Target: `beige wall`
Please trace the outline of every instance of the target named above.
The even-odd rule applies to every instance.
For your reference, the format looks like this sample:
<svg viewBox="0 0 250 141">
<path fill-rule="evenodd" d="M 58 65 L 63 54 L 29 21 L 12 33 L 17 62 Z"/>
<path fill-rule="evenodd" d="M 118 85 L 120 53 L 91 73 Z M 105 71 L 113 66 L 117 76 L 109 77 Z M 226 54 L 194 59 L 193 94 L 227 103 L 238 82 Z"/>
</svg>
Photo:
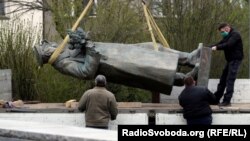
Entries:
<svg viewBox="0 0 250 141">
<path fill-rule="evenodd" d="M 4 15 L 10 19 L 5 21 L 7 22 L 10 21 L 12 23 L 17 23 L 24 22 L 26 26 L 30 28 L 34 28 L 34 30 L 40 30 L 40 32 L 43 30 L 41 30 L 43 27 L 43 12 L 40 10 L 32 10 L 24 13 L 23 14 L 24 10 L 16 12 L 12 12 L 16 10 L 21 7 L 20 6 L 18 5 L 16 5 L 11 2 L 6 2 L 5 5 L 5 11 L 6 15 Z M 37 0 L 25 0 L 23 1 L 32 2 Z M 27 7 L 22 7 L 20 8 L 23 9 Z M 16 6 L 13 6 L 14 5 Z"/>
</svg>

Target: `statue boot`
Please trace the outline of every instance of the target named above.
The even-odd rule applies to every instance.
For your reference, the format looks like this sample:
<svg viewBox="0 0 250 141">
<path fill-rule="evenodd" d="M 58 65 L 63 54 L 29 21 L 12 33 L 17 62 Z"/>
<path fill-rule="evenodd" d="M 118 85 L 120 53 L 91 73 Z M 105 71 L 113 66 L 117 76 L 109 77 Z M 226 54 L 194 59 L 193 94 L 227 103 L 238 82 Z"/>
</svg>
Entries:
<svg viewBox="0 0 250 141">
<path fill-rule="evenodd" d="M 188 60 L 187 64 L 188 62 L 188 66 L 195 67 L 196 67 L 197 63 L 201 62 L 200 61 L 201 53 L 202 46 L 199 46 L 198 49 L 195 50 L 190 53 L 189 54 L 187 60 Z"/>
<path fill-rule="evenodd" d="M 179 55 L 178 64 L 182 66 L 188 66 L 192 68 L 195 67 L 195 64 L 200 62 L 201 52 L 202 46 L 199 46 L 198 48 L 194 50 L 190 53 L 178 51 L 176 51 L 173 53 L 177 53 Z M 171 52 L 173 52 L 172 49 L 171 48 Z"/>
<path fill-rule="evenodd" d="M 189 72 L 185 74 L 183 73 L 177 72 L 174 77 L 174 86 L 183 86 L 184 84 L 184 79 L 189 76 L 191 76 L 195 79 L 193 80 L 197 80 L 198 79 L 198 75 L 199 67 L 200 66 L 199 63 L 196 63 L 194 68 Z"/>
<path fill-rule="evenodd" d="M 197 80 L 198 76 L 199 67 L 200 67 L 199 63 L 196 63 L 195 66 L 190 72 L 186 73 L 186 77 L 191 76 L 195 79 L 193 80 Z"/>
</svg>

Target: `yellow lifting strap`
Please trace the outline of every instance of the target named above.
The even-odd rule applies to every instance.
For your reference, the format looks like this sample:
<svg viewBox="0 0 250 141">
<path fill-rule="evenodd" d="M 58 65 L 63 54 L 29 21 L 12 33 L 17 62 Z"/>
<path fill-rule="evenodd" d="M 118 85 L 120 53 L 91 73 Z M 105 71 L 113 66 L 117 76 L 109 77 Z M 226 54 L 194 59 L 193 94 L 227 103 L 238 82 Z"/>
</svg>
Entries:
<svg viewBox="0 0 250 141">
<path fill-rule="evenodd" d="M 158 50 L 158 49 L 156 41 L 152 28 L 151 24 L 150 19 L 149 13 L 148 13 L 146 4 L 143 2 L 142 1 L 143 7 L 143 8 L 146 20 L 148 25 L 149 31 L 150 32 L 153 43 L 154 48 L 157 52 Z"/>
<path fill-rule="evenodd" d="M 158 51 L 158 49 L 154 35 L 153 30 L 152 32 L 152 27 L 153 29 L 157 35 L 157 38 L 158 36 L 160 42 L 163 46 L 168 48 L 170 47 L 167 41 L 159 28 L 156 23 L 151 13 L 150 14 L 150 10 L 147 7 L 144 1 L 142 1 L 144 12 L 146 18 L 150 33 L 151 33 L 151 37 L 154 45 L 154 48 L 157 48 Z"/>
<path fill-rule="evenodd" d="M 61 43 L 59 47 L 56 48 L 56 49 L 50 58 L 48 62 L 51 64 L 55 63 L 54 62 L 62 51 L 68 42 L 69 40 L 69 35 L 67 35 L 64 39 L 62 43 Z M 76 30 L 79 25 L 81 21 L 87 13 L 89 9 L 93 3 L 93 0 L 89 0 L 89 1 L 87 5 L 77 20 L 73 26 L 71 30 L 74 31 Z"/>
</svg>

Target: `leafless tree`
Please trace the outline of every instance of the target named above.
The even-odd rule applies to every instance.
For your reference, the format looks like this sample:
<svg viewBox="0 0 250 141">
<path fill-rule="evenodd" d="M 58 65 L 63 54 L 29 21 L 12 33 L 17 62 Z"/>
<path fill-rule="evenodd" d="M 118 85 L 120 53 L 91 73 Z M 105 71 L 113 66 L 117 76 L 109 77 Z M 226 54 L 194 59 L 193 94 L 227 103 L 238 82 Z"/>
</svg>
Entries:
<svg viewBox="0 0 250 141">
<path fill-rule="evenodd" d="M 29 1 L 25 0 L 1 0 L 0 3 L 4 3 L 4 8 L 6 8 L 10 9 L 9 11 L 4 14 L 11 14 L 18 13 L 18 16 L 20 16 L 27 12 L 34 10 L 39 10 L 46 11 L 51 10 L 51 8 L 47 2 L 47 0 L 27 0 Z"/>
</svg>

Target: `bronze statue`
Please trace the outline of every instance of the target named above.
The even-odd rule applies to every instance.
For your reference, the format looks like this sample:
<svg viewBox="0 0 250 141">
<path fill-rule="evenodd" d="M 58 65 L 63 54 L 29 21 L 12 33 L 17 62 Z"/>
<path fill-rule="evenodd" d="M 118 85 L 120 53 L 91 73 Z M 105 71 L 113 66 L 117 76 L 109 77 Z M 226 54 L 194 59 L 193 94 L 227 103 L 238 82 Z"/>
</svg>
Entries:
<svg viewBox="0 0 250 141">
<path fill-rule="evenodd" d="M 52 65 L 56 69 L 60 72 L 80 79 L 89 80 L 94 79 L 97 74 L 101 74 L 105 75 L 108 81 L 111 82 L 145 89 L 166 94 L 170 94 L 173 85 L 179 86 L 183 86 L 183 80 L 188 74 L 196 78 L 198 73 L 200 52 L 200 48 L 197 49 L 190 53 L 182 52 L 168 48 L 164 48 L 161 44 L 158 43 L 159 51 L 154 51 L 152 42 L 145 43 L 129 44 L 94 42 L 93 42 L 88 39 L 87 34 L 82 29 L 78 28 L 75 32 L 69 31 L 70 40 L 68 44 Z M 34 51 L 37 59 L 40 66 L 47 63 L 50 57 L 58 45 L 54 42 L 49 42 L 45 40 L 40 44 L 34 47 Z M 180 72 L 176 72 L 178 65 L 186 65 L 192 67 L 192 71 L 186 74 Z"/>
</svg>

